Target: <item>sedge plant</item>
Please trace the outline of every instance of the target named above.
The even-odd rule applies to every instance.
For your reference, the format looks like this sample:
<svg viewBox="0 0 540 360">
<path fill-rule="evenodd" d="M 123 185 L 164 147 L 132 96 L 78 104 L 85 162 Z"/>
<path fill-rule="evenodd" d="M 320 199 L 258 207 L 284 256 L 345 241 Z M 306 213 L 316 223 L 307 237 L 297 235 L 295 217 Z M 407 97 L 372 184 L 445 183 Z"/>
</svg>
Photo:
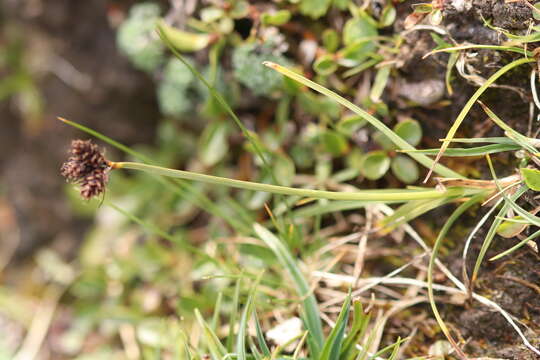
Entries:
<svg viewBox="0 0 540 360">
<path fill-rule="evenodd" d="M 379 231 L 389 231 L 436 207 L 455 201 L 462 202 L 445 224 L 438 236 L 430 258 L 428 276 L 428 292 L 433 311 L 444 333 L 456 349 L 459 357 L 466 357 L 444 324 L 435 304 L 433 277 L 434 268 L 442 241 L 453 224 L 471 206 L 498 198 L 497 205 L 504 204 L 485 241 L 473 273 L 472 282 L 477 278 L 478 270 L 492 238 L 503 221 L 507 210 L 511 208 L 527 221 L 533 224 L 540 224 L 539 218 L 529 213 L 515 203 L 526 189 L 540 190 L 540 174 L 537 170 L 524 168 L 520 173 L 503 179 L 487 180 L 470 180 L 437 162 L 444 152 L 449 156 L 478 156 L 497 152 L 522 149 L 535 158 L 537 142 L 513 131 L 485 107 L 486 112 L 495 123 L 505 130 L 507 137 L 482 139 L 490 145 L 473 148 L 445 150 L 450 141 L 475 142 L 470 139 L 454 139 L 453 136 L 468 111 L 490 84 L 512 68 L 530 62 L 530 59 L 520 59 L 503 68 L 494 75 L 473 95 L 456 121 L 441 149 L 422 151 L 416 149 L 378 119 L 339 95 L 291 70 L 278 64 L 266 62 L 265 65 L 344 106 L 365 120 L 381 132 L 400 150 L 422 165 L 441 176 L 438 187 L 412 187 L 401 189 L 343 191 L 330 191 L 246 181 L 151 165 L 149 161 L 141 162 L 115 162 L 105 158 L 103 151 L 90 141 L 74 140 L 70 151 L 71 155 L 62 168 L 62 174 L 70 181 L 79 185 L 81 196 L 86 199 L 102 195 L 112 172 L 123 170 L 142 171 L 158 177 L 165 177 L 182 181 L 183 186 L 189 186 L 186 180 L 293 197 L 298 200 L 323 199 L 332 201 L 325 208 L 301 209 L 306 216 L 345 209 L 370 203 L 402 204 L 394 213 L 379 223 Z M 378 359 L 382 352 L 391 352 L 390 359 L 395 358 L 402 339 L 374 354 L 368 354 L 366 346 L 358 348 L 354 346 L 361 337 L 368 340 L 372 337 L 366 334 L 367 320 L 358 302 L 353 306 L 355 313 L 352 326 L 348 331 L 348 315 L 353 301 L 350 295 L 346 298 L 333 330 L 325 337 L 322 327 L 317 301 L 293 256 L 280 239 L 264 226 L 256 224 L 250 226 L 240 225 L 236 229 L 254 235 L 263 241 L 274 254 L 283 268 L 287 270 L 303 303 L 302 309 L 304 322 L 308 332 L 302 338 L 308 345 L 313 359 Z M 235 339 L 230 337 L 224 345 L 198 312 L 197 319 L 203 330 L 207 345 L 214 359 L 223 359 L 233 355 L 241 359 L 252 358 L 245 352 L 248 345 L 256 358 L 274 358 L 280 354 L 271 354 L 262 334 L 255 315 L 255 290 L 260 280 L 259 277 L 253 284 L 245 307 L 240 318 L 240 328 Z M 217 101 L 222 105 L 235 121 L 250 142 L 251 136 L 223 99 L 209 83 L 203 81 Z M 247 331 L 248 322 L 254 317 L 258 343 L 252 342 Z M 181 61 L 181 56 L 170 43 L 164 30 L 159 27 L 159 35 Z M 92 134 L 92 131 L 71 121 L 59 118 L 64 122 Z M 495 257 L 506 255 L 517 249 L 517 245 Z M 186 344 L 186 355 L 189 359 L 193 354 Z M 106 137 L 100 137 L 114 146 L 119 145 Z M 508 197 L 506 191 L 520 187 Z M 437 155 L 435 162 L 426 155 Z"/>
</svg>

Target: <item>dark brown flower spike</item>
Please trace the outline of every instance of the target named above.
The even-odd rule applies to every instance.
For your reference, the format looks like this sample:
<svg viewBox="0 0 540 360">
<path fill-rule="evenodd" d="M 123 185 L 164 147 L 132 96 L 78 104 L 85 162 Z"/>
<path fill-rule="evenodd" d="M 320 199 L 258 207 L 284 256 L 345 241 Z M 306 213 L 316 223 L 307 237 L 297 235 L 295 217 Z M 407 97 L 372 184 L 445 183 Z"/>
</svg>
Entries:
<svg viewBox="0 0 540 360">
<path fill-rule="evenodd" d="M 61 173 L 69 182 L 80 185 L 80 193 L 83 198 L 88 200 L 103 193 L 108 181 L 108 173 L 111 168 L 111 163 L 104 156 L 104 151 L 94 144 L 89 140 L 73 140 L 69 152 L 70 156 L 66 162 L 61 166 Z"/>
</svg>

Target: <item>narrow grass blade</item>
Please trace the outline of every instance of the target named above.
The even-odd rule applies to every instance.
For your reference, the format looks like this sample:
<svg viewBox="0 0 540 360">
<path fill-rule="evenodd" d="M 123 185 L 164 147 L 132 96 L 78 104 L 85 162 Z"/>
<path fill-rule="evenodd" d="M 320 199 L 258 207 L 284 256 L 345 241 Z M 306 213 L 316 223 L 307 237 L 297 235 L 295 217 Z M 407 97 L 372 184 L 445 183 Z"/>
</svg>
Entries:
<svg viewBox="0 0 540 360">
<path fill-rule="evenodd" d="M 214 331 L 217 331 L 219 324 L 219 319 L 221 312 L 221 307 L 223 296 L 223 292 L 220 291 L 218 294 L 215 305 L 213 311 L 214 313 L 212 318 L 211 327 Z"/>
<path fill-rule="evenodd" d="M 457 157 L 478 156 L 482 156 L 488 154 L 503 152 L 508 151 L 513 151 L 521 149 L 521 146 L 514 144 L 492 144 L 488 145 L 470 148 L 449 148 L 445 151 L 444 156 L 449 157 Z M 414 152 L 429 155 L 436 155 L 440 149 L 422 149 L 424 150 L 406 151 L 402 152 L 409 153 Z"/>
<path fill-rule="evenodd" d="M 250 228 L 245 225 L 234 216 L 222 211 L 220 207 L 216 206 L 212 201 L 193 186 L 187 182 L 179 179 L 172 183 L 156 175 L 155 179 L 179 196 L 189 201 L 200 208 L 216 216 L 224 219 L 235 229 L 244 233 L 250 233 Z M 131 156 L 147 164 L 153 164 L 152 160 L 144 155 L 96 131 L 78 123 L 59 117 L 59 120 L 90 135 L 95 137 Z"/>
<path fill-rule="evenodd" d="M 334 327 L 327 338 L 324 344 L 319 360 L 339 360 L 345 333 L 348 321 L 350 309 L 351 299 L 351 292 L 349 291 L 336 322 Z"/>
<path fill-rule="evenodd" d="M 185 241 L 180 241 L 156 226 L 145 221 L 130 212 L 123 209 L 119 207 L 114 204 L 107 201 L 106 204 L 126 217 L 132 221 L 136 223 L 150 232 L 155 234 L 165 239 L 187 251 L 197 255 L 204 259 L 213 263 L 220 267 L 225 265 L 216 259 L 210 256 L 206 253 L 198 248 L 190 245 L 184 242 Z"/>
<path fill-rule="evenodd" d="M 491 85 L 500 77 L 512 69 L 516 67 L 527 63 L 531 63 L 537 61 L 533 58 L 521 58 L 506 65 L 500 69 L 490 77 L 486 81 L 480 88 L 478 88 L 465 105 L 454 122 L 454 123 L 447 134 L 439 151 L 435 159 L 432 163 L 431 167 L 424 181 L 425 182 L 431 177 L 432 172 L 436 170 L 436 165 L 448 147 L 451 139 L 453 138 L 464 119 L 474 104 L 487 89 Z"/>
<path fill-rule="evenodd" d="M 525 149 L 533 154 L 536 153 L 536 150 L 532 144 L 530 143 L 529 138 L 521 134 L 513 129 L 509 126 L 494 113 L 483 103 L 479 100 L 478 102 L 481 106 L 490 119 L 494 122 L 509 135 L 512 135 L 511 138 Z"/>
<path fill-rule="evenodd" d="M 394 230 L 397 227 L 433 209 L 441 206 L 455 200 L 455 198 L 450 197 L 442 199 L 432 199 L 426 200 L 410 201 L 400 206 L 393 214 L 382 219 L 379 224 L 381 234 L 387 234 Z"/>
<path fill-rule="evenodd" d="M 208 347 L 210 353 L 213 359 L 214 360 L 222 360 L 226 356 L 227 352 L 226 348 L 222 345 L 219 339 L 215 333 L 211 328 L 205 321 L 200 313 L 198 309 L 195 309 L 195 315 L 197 320 L 199 324 L 203 330 L 203 336 Z"/>
<path fill-rule="evenodd" d="M 364 336 L 366 332 L 371 316 L 368 314 L 364 313 L 363 307 L 361 301 L 354 301 L 353 306 L 354 309 L 353 314 L 353 319 L 350 332 L 347 336 L 342 347 L 342 352 L 339 359 L 348 360 L 353 360 L 359 352 L 356 346 L 361 340 Z"/>
<path fill-rule="evenodd" d="M 265 358 L 270 358 L 271 354 L 270 350 L 265 340 L 263 332 L 257 315 L 254 311 L 254 316 L 256 332 L 258 344 Z"/>
<path fill-rule="evenodd" d="M 297 360 L 300 354 L 301 349 L 302 349 L 307 337 L 309 333 L 308 331 L 305 331 L 302 336 L 293 354 L 292 359 L 293 360 Z"/>
<path fill-rule="evenodd" d="M 357 357 L 357 360 L 365 360 L 369 354 L 368 352 L 371 347 L 377 336 L 377 328 L 379 324 L 375 324 L 375 325 L 371 330 L 367 339 L 364 343 L 361 344 L 362 349 Z"/>
<path fill-rule="evenodd" d="M 358 209 L 362 208 L 371 203 L 372 202 L 358 201 L 333 201 L 326 204 L 321 204 L 317 203 L 312 205 L 306 206 L 292 212 L 292 218 L 307 218 L 315 216 L 323 215 L 328 213 L 332 213 L 349 210 Z"/>
<path fill-rule="evenodd" d="M 310 344 L 310 350 L 312 358 L 318 358 L 324 341 L 324 337 L 320 317 L 319 311 L 315 297 L 312 293 L 306 280 L 289 251 L 281 241 L 275 235 L 259 224 L 253 224 L 254 231 L 275 254 L 282 266 L 286 268 L 292 279 L 299 295 L 303 300 L 303 309 L 306 326 L 309 332 Z"/>
<path fill-rule="evenodd" d="M 228 352 L 232 352 L 235 336 L 235 332 L 236 320 L 238 315 L 238 311 L 240 299 L 240 294 L 241 284 L 243 277 L 242 273 L 237 280 L 235 287 L 231 313 L 229 317 L 229 332 L 226 344 Z"/>
<path fill-rule="evenodd" d="M 454 138 L 448 141 L 450 142 L 465 143 L 492 143 L 497 144 L 516 145 L 515 141 L 506 137 L 482 137 L 478 138 Z M 439 141 L 443 141 L 445 139 L 439 139 Z"/>
<path fill-rule="evenodd" d="M 371 101 L 378 103 L 383 93 L 388 81 L 390 74 L 391 66 L 383 66 L 377 70 L 373 85 L 371 89 L 370 96 Z"/>
<path fill-rule="evenodd" d="M 452 71 L 459 57 L 459 53 L 455 52 L 450 54 L 447 64 L 445 76 L 445 82 L 447 89 L 449 95 L 453 95 L 453 89 L 451 85 L 451 81 Z"/>
<path fill-rule="evenodd" d="M 382 60 L 382 58 L 376 58 L 368 60 L 367 60 L 361 64 L 352 68 L 348 70 L 343 73 L 343 78 L 347 78 L 360 73 L 365 70 L 373 66 L 374 66 Z"/>
<path fill-rule="evenodd" d="M 533 57 L 534 55 L 532 52 L 528 51 L 523 48 L 512 46 L 490 45 L 486 45 L 473 44 L 469 45 L 464 45 L 433 50 L 424 55 L 423 58 L 426 58 L 434 54 L 442 52 L 457 52 L 462 50 L 475 49 L 483 49 L 492 50 L 513 52 L 521 54 L 528 57 Z"/>
<path fill-rule="evenodd" d="M 490 261 L 494 261 L 508 255 L 517 250 L 526 244 L 530 241 L 540 236 L 540 230 L 539 230 L 528 237 L 522 240 L 518 243 L 512 247 L 496 255 L 489 259 Z"/>
<path fill-rule="evenodd" d="M 184 340 L 183 343 L 184 343 L 185 357 L 186 360 L 192 360 L 191 352 L 189 348 L 188 342 Z"/>
<path fill-rule="evenodd" d="M 501 197 L 484 216 L 478 221 L 473 229 L 468 236 L 466 240 L 462 254 L 462 272 L 463 280 L 465 284 L 470 284 L 470 280 L 467 269 L 467 257 L 471 242 L 477 233 L 483 226 L 490 217 L 492 213 L 496 210 L 503 201 Z"/>
<path fill-rule="evenodd" d="M 459 356 L 463 359 L 467 359 L 467 357 L 459 347 L 446 326 L 437 308 L 435 301 L 433 289 L 433 272 L 438 252 L 447 233 L 458 218 L 467 210 L 472 206 L 481 202 L 485 196 L 484 194 L 479 194 L 474 196 L 458 207 L 448 219 L 439 233 L 432 250 L 429 263 L 427 280 L 428 284 L 428 297 L 435 317 L 442 331 L 454 348 Z"/>
<path fill-rule="evenodd" d="M 399 337 L 396 343 L 393 347 L 393 350 L 388 360 L 397 360 L 397 357 L 399 352 L 401 341 L 401 340 Z"/>
<path fill-rule="evenodd" d="M 250 356 L 251 354 L 251 358 L 255 358 L 255 360 L 264 360 L 263 356 L 257 348 L 252 338 L 250 337 L 247 338 L 249 347 L 251 351 Z"/>
<path fill-rule="evenodd" d="M 249 293 L 248 298 L 241 317 L 236 341 L 236 352 L 238 360 L 247 360 L 246 347 L 247 328 L 249 319 L 253 313 L 254 303 L 257 288 L 260 281 L 263 273 L 258 276 L 253 285 Z"/>
<path fill-rule="evenodd" d="M 427 199 L 444 198 L 455 196 L 461 196 L 464 192 L 464 188 L 455 187 L 444 191 L 433 189 L 395 189 L 373 190 L 363 190 L 355 192 L 349 192 L 329 191 L 295 188 L 233 179 L 180 170 L 166 168 L 139 163 L 129 162 L 119 162 L 113 164 L 113 168 L 117 169 L 121 168 L 144 171 L 158 175 L 196 181 L 250 190 L 267 192 L 277 194 L 297 196 L 313 198 L 336 200 L 360 200 L 384 202 L 389 201 L 401 201 Z"/>
<path fill-rule="evenodd" d="M 471 277 L 471 283 L 470 288 L 472 289 L 473 285 L 477 278 L 481 264 L 492 241 L 496 233 L 498 227 L 501 223 L 504 215 L 508 210 L 510 206 L 507 201 L 502 207 L 490 227 L 483 242 L 474 266 L 473 271 Z M 526 187 L 522 187 L 513 195 L 512 195 L 510 199 L 515 201 L 525 193 L 527 189 Z"/>
<path fill-rule="evenodd" d="M 157 32 L 163 42 L 167 45 L 170 50 L 193 74 L 196 77 L 207 87 L 210 93 L 222 107 L 231 117 L 240 129 L 243 135 L 249 142 L 262 162 L 263 166 L 270 176 L 271 176 L 274 183 L 278 183 L 275 177 L 274 173 L 256 140 L 252 136 L 248 130 L 234 112 L 227 102 L 219 92 L 188 62 L 183 57 L 176 49 L 167 36 L 162 23 L 157 23 Z"/>
<path fill-rule="evenodd" d="M 405 342 L 409 340 L 409 338 L 404 338 L 402 339 L 398 337 L 397 341 L 396 342 L 385 347 L 381 349 L 374 354 L 369 358 L 369 360 L 373 360 L 387 352 L 391 350 L 393 351 L 388 359 L 389 360 L 395 359 L 400 348 L 400 345 Z"/>
<path fill-rule="evenodd" d="M 301 75 L 282 66 L 271 62 L 264 62 L 263 64 L 300 83 L 326 96 L 339 103 L 363 118 L 389 138 L 399 149 L 406 150 L 414 150 L 416 149 L 399 136 L 379 120 L 349 101 L 330 90 L 306 78 Z M 428 168 L 432 168 L 435 172 L 442 176 L 464 178 L 463 176 L 445 167 L 440 164 L 436 164 L 433 160 L 422 154 L 416 154 L 412 153 L 410 156 L 424 166 Z"/>
</svg>

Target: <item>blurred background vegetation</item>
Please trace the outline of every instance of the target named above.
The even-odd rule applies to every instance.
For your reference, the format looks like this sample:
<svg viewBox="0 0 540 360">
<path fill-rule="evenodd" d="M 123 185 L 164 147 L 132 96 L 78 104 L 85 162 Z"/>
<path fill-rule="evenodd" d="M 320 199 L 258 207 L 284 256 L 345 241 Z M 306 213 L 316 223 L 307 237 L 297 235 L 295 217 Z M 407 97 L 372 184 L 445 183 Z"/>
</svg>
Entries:
<svg viewBox="0 0 540 360">
<path fill-rule="evenodd" d="M 356 288 L 362 288 L 362 278 L 382 277 L 399 268 L 404 278 L 425 280 L 425 253 L 402 228 L 385 235 L 370 232 L 389 210 L 367 203 L 314 201 L 196 183 L 170 183 L 145 174 L 114 172 L 104 200 L 81 201 L 75 188 L 67 185 L 58 173 L 70 140 L 89 136 L 56 121 L 58 115 L 79 122 L 132 148 L 162 166 L 266 183 L 336 191 L 395 188 L 417 183 L 426 172 L 356 114 L 261 65 L 268 60 L 291 68 L 346 97 L 380 119 L 414 147 L 435 148 L 477 85 L 515 55 L 479 50 L 454 67 L 458 59 L 443 53 L 422 59 L 430 50 L 463 43 L 501 44 L 500 34 L 482 21 L 522 34 L 534 20 L 530 8 L 519 2 L 481 1 L 465 5 L 458 1 L 436 1 L 419 6 L 400 0 L 303 0 L 259 1 L 227 0 L 114 1 L 4 0 L 0 6 L 0 174 L 0 274 L 0 359 L 173 359 L 224 355 L 247 358 L 305 357 L 308 349 L 298 344 L 305 328 L 298 317 L 306 315 L 305 298 L 316 299 L 325 334 L 336 324 L 352 278 Z M 355 297 L 356 337 L 348 338 L 363 343 L 366 349 L 343 354 L 341 358 L 366 358 L 406 337 L 406 345 L 376 356 L 403 358 L 448 354 L 450 348 L 427 307 L 424 289 L 376 285 Z M 451 322 L 476 353 L 493 355 L 520 342 L 508 334 L 508 325 L 485 310 L 463 309 L 459 300 L 448 297 L 445 309 Z M 496 112 L 507 116 L 517 131 L 535 131 L 526 121 L 529 116 L 528 75 L 517 70 L 504 80 L 510 90 L 489 90 L 486 94 Z M 252 231 L 253 222 L 274 230 L 309 283 L 309 292 L 299 294 L 288 272 L 262 235 Z M 224 97 L 252 138 L 252 143 L 198 78 L 167 49 L 154 30 L 158 22 L 166 25 L 175 48 Z M 415 229 L 431 246 L 452 208 L 443 208 L 414 221 Z M 462 135 L 494 136 L 502 134 L 475 107 Z M 443 164 L 465 176 L 480 177 L 489 173 L 478 159 L 448 159 Z M 237 349 L 243 323 L 242 311 L 252 303 L 259 319 L 249 326 L 248 355 Z M 445 255 L 457 253 L 473 221 L 463 221 L 442 251 Z M 510 174 L 516 159 L 502 154 L 495 160 L 501 176 Z M 107 156 L 113 160 L 130 160 L 134 157 L 107 145 Z M 484 321 L 494 331 L 476 333 L 475 323 Z M 525 299 L 536 291 L 525 285 L 520 294 Z M 317 271 L 336 273 L 336 278 L 312 275 Z M 527 350 L 511 348 L 517 360 Z M 450 266 L 461 266 L 454 256 Z M 539 308 L 530 310 L 538 318 Z"/>
</svg>

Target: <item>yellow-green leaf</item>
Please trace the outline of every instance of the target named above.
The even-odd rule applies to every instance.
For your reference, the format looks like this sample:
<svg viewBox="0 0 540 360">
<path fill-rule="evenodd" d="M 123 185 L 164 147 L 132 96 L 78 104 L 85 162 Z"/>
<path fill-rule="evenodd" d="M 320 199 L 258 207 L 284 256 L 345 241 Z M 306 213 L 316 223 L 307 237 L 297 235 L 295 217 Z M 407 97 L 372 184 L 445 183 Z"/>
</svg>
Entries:
<svg viewBox="0 0 540 360">
<path fill-rule="evenodd" d="M 333 73 L 337 70 L 338 66 L 333 56 L 328 54 L 327 54 L 318 58 L 315 62 L 313 66 L 314 70 L 319 74 L 325 76 L 329 75 Z"/>
<path fill-rule="evenodd" d="M 526 229 L 530 225 L 519 222 L 509 221 L 503 221 L 497 228 L 497 234 L 505 238 L 510 238 L 514 237 L 518 235 Z M 522 216 L 517 216 L 512 219 L 517 220 L 523 220 Z"/>
<path fill-rule="evenodd" d="M 157 26 L 164 34 L 168 38 L 171 43 L 177 50 L 187 52 L 193 52 L 201 50 L 205 48 L 210 42 L 212 36 L 208 34 L 187 32 L 170 26 L 166 24 L 163 20 L 159 21 Z"/>
<path fill-rule="evenodd" d="M 396 125 L 393 130 L 398 135 L 406 141 L 411 145 L 414 146 L 418 145 L 422 137 L 422 129 L 420 124 L 416 120 L 410 119 L 401 122 Z"/>
<path fill-rule="evenodd" d="M 536 191 L 540 191 L 540 171 L 536 169 L 526 168 L 521 168 L 520 171 L 523 178 L 527 186 L 532 190 Z"/>
<path fill-rule="evenodd" d="M 362 162 L 362 167 L 361 171 L 365 177 L 371 180 L 376 180 L 382 177 L 388 170 L 390 166 L 391 160 L 384 151 L 374 151 L 366 154 Z"/>
<path fill-rule="evenodd" d="M 417 166 L 415 162 L 410 158 L 406 156 L 402 155 L 398 155 L 392 160 L 391 167 L 392 171 L 397 178 L 404 183 L 409 184 L 413 183 L 418 180 L 419 176 L 419 171 Z"/>
</svg>

